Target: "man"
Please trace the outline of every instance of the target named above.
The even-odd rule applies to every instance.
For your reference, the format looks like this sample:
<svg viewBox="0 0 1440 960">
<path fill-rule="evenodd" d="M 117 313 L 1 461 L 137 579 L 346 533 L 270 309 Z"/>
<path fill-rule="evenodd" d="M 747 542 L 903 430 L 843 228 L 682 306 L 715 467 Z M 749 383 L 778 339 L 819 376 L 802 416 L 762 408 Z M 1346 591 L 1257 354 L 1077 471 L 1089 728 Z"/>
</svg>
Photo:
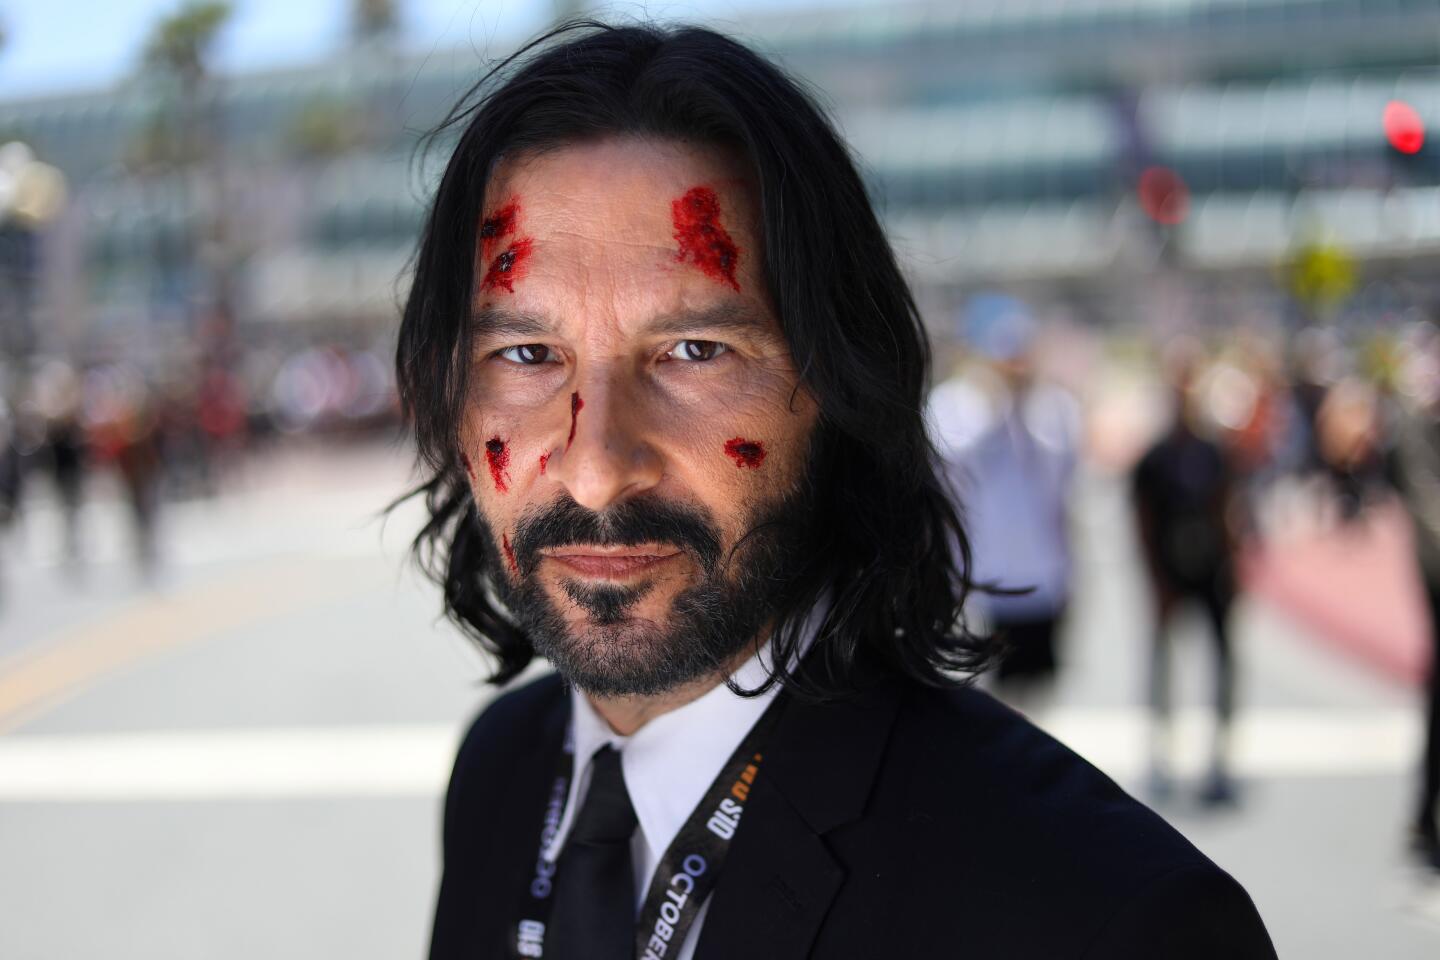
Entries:
<svg viewBox="0 0 1440 960">
<path fill-rule="evenodd" d="M 446 801 L 442 879 L 431 948 L 432 958 L 1037 957 L 1274 956 L 1254 907 L 1236 883 L 1082 760 L 954 677 L 983 666 L 988 650 L 959 626 L 969 551 L 924 433 L 921 411 L 927 356 L 918 314 L 846 150 L 799 86 L 746 48 L 707 30 L 583 27 L 564 30 L 481 84 L 431 207 L 397 348 L 400 386 L 429 478 L 421 487 L 432 516 L 416 547 L 444 588 L 448 614 L 497 659 L 496 682 L 511 680 L 538 652 L 558 673 L 503 695 L 480 716 L 462 744 Z"/>
<path fill-rule="evenodd" d="M 1425 696 L 1425 716 L 1421 763 L 1420 789 L 1411 838 L 1414 851 L 1423 866 L 1440 874 L 1440 388 L 1434 387 L 1433 376 L 1421 380 L 1426 386 L 1407 398 L 1411 401 L 1398 418 L 1396 447 L 1394 457 L 1400 496 L 1412 520 L 1418 568 L 1421 576 L 1431 645 Z M 1440 335 L 1432 331 L 1412 362 L 1419 369 L 1433 369 L 1440 360 Z"/>
<path fill-rule="evenodd" d="M 1003 642 L 1006 650 L 994 668 L 996 691 L 1010 704 L 1028 714 L 1043 708 L 1053 692 L 1059 662 L 1056 639 L 1068 605 L 1072 578 L 1068 507 L 1075 471 L 1080 430 L 1079 406 L 1068 392 L 1038 376 L 1034 364 L 1039 329 L 1024 306 L 1011 298 L 989 296 L 972 303 L 966 326 L 966 343 L 982 361 L 936 387 L 928 403 L 932 433 L 965 513 L 975 560 L 971 578 L 1015 593 L 996 592 L 978 599 L 991 633 Z"/>
<path fill-rule="evenodd" d="M 1163 365 L 1174 397 L 1174 419 L 1169 429 L 1143 454 L 1131 477 L 1141 550 L 1154 594 L 1155 611 L 1149 679 L 1149 695 L 1152 718 L 1149 785 L 1154 800 L 1166 800 L 1173 794 L 1171 729 L 1171 629 L 1177 613 L 1190 601 L 1205 612 L 1213 650 L 1215 722 L 1209 771 L 1199 791 L 1200 803 L 1214 808 L 1234 804 L 1238 798 L 1230 773 L 1229 746 L 1234 710 L 1235 666 L 1228 620 L 1236 591 L 1233 564 L 1234 547 L 1230 524 L 1234 480 L 1222 447 L 1203 436 L 1204 425 L 1195 384 L 1202 354 L 1198 345 L 1182 339 L 1170 346 Z"/>
</svg>

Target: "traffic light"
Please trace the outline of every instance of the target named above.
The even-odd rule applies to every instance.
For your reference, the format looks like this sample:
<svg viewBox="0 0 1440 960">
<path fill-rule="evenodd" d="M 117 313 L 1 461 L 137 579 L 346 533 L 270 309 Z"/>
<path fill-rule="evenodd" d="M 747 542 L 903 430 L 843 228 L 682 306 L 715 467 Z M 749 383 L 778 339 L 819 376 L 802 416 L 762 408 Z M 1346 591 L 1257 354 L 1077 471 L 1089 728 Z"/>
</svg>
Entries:
<svg viewBox="0 0 1440 960">
<path fill-rule="evenodd" d="M 1416 155 L 1423 149 L 1425 139 L 1425 124 L 1419 113 L 1409 104 L 1399 100 L 1389 101 L 1384 111 L 1382 120 L 1384 132 L 1387 140 L 1393 150 L 1403 155 Z"/>
<path fill-rule="evenodd" d="M 1400 185 L 1432 185 L 1440 182 L 1440 149 L 1428 138 L 1425 120 L 1411 104 L 1400 100 L 1391 100 L 1384 109 L 1381 122 L 1390 167 Z"/>
</svg>

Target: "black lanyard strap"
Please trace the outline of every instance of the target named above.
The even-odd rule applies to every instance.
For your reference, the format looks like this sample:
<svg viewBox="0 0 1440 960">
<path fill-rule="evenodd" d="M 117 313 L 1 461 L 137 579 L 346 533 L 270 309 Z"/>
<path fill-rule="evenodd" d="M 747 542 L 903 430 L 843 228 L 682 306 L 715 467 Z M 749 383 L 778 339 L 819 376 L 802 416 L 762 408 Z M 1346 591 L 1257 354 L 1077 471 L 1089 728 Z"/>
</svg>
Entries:
<svg viewBox="0 0 1440 960">
<path fill-rule="evenodd" d="M 780 716 L 783 691 L 779 692 L 740 743 L 658 862 L 637 921 L 635 956 L 641 960 L 660 960 L 678 950 L 717 881 L 763 759 L 762 749 Z M 567 734 L 543 817 L 537 862 L 508 945 L 510 958 L 543 958 L 545 934 L 553 902 L 551 897 L 557 865 L 545 855 L 562 821 L 574 768 L 573 725 Z"/>
</svg>

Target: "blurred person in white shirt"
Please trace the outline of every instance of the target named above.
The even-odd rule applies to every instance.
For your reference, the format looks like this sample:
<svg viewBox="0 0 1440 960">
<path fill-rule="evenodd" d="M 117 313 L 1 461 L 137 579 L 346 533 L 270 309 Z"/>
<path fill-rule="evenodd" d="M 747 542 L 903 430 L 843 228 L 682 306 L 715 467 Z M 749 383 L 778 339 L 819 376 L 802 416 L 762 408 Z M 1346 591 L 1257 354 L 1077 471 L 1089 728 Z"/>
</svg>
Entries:
<svg viewBox="0 0 1440 960">
<path fill-rule="evenodd" d="M 965 317 L 965 338 L 980 360 L 935 388 L 929 402 L 930 422 L 956 496 L 971 528 L 975 581 L 999 587 L 1001 592 L 975 596 L 978 611 L 1007 648 L 995 672 L 996 686 L 1012 703 L 1036 708 L 1052 689 L 1059 665 L 1056 637 L 1070 598 L 1072 573 L 1069 511 L 1080 433 L 1080 405 L 1067 390 L 1037 375 L 1034 359 L 1040 328 L 1027 308 L 1012 298 L 994 295 L 973 299 Z"/>
</svg>

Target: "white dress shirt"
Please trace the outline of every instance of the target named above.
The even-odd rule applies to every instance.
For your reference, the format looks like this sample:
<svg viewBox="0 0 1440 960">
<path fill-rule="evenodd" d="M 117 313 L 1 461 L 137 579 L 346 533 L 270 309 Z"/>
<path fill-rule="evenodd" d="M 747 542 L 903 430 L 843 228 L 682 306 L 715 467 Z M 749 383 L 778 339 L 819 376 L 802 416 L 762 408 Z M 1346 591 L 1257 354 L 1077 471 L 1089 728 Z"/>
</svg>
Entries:
<svg viewBox="0 0 1440 960">
<path fill-rule="evenodd" d="M 691 702 L 649 721 L 630 737 L 617 735 L 578 689 L 571 688 L 575 767 L 562 821 L 544 856 L 553 861 L 559 855 L 589 783 L 593 753 L 608 743 L 620 752 L 623 775 L 640 826 L 631 842 L 638 910 L 645 897 L 658 862 L 737 747 L 778 692 L 778 684 L 756 698 L 738 697 L 723 683 Z M 768 645 L 733 674 L 741 689 L 755 689 L 767 677 Z M 708 898 L 700 909 L 678 952 L 669 954 L 679 960 L 691 960 L 709 905 Z"/>
<path fill-rule="evenodd" d="M 978 596 L 973 601 L 991 617 L 1003 621 L 1054 617 L 1064 609 L 1071 592 L 1072 571 L 1068 511 L 1081 433 L 1080 404 L 1062 388 L 1038 382 L 1018 395 L 984 378 L 956 378 L 938 385 L 931 394 L 927 414 L 932 435 L 946 463 L 947 474 L 965 508 L 966 529 L 973 552 L 972 579 L 1011 588 L 1029 587 L 1023 595 Z"/>
</svg>

